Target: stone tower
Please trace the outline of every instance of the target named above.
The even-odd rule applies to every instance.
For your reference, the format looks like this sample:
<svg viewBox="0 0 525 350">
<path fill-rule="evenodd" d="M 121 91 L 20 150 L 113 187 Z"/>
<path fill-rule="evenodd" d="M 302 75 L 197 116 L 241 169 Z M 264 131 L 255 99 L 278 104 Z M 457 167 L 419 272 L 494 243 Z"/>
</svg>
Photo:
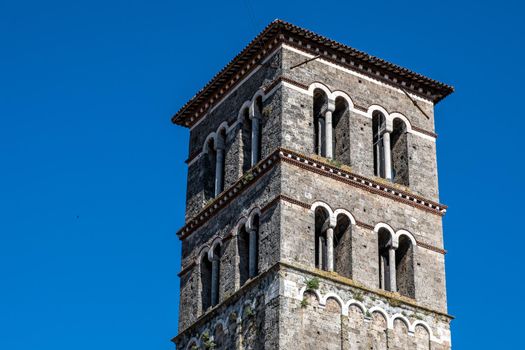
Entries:
<svg viewBox="0 0 525 350">
<path fill-rule="evenodd" d="M 179 332 L 173 340 L 178 349 L 451 349 L 446 297 L 442 219 L 447 207 L 439 203 L 434 124 L 434 105 L 453 91 L 451 87 L 288 23 L 276 19 L 173 116 L 173 122 L 190 129 L 185 225 L 177 233 L 182 243 Z"/>
</svg>

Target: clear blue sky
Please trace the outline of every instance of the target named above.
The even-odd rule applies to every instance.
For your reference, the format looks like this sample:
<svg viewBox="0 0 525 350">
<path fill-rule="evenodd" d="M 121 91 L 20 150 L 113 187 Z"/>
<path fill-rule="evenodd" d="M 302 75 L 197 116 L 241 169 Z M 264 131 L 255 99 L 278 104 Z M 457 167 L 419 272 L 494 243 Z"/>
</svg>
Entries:
<svg viewBox="0 0 525 350">
<path fill-rule="evenodd" d="M 180 246 L 174 232 L 183 224 L 188 130 L 172 125 L 169 117 L 273 19 L 283 19 L 455 86 L 457 91 L 436 107 L 441 201 L 451 207 L 444 220 L 447 257 L 449 312 L 458 318 L 452 323 L 454 349 L 522 349 L 523 271 L 523 183 L 524 88 L 524 9 L 518 2 L 458 1 L 250 1 L 256 15 L 250 14 L 246 1 L 16 1 L 0 1 L 0 349 L 12 350 L 29 349 L 174 349 L 169 339 L 176 334 Z"/>
</svg>

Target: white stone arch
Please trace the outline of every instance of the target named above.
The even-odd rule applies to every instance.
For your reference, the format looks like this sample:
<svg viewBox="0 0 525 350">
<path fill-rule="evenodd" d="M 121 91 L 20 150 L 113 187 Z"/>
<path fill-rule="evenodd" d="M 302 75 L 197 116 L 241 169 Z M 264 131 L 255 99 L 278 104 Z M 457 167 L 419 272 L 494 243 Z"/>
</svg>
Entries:
<svg viewBox="0 0 525 350">
<path fill-rule="evenodd" d="M 214 324 L 212 328 L 214 329 L 214 335 L 216 331 L 218 325 L 221 325 L 223 333 L 226 334 L 228 334 L 228 326 L 226 321 L 222 319 L 217 319 Z"/>
<path fill-rule="evenodd" d="M 336 218 L 332 209 L 328 204 L 322 201 L 317 201 L 312 204 L 310 210 L 315 214 L 316 209 L 319 207 L 321 207 L 325 209 L 328 213 L 329 217 L 330 225 L 335 227 L 336 223 Z"/>
<path fill-rule="evenodd" d="M 214 147 L 215 147 L 217 143 L 216 136 L 216 132 L 211 132 L 206 138 L 203 145 L 203 153 L 207 154 L 209 150 L 209 141 L 212 140 L 213 140 Z"/>
<path fill-rule="evenodd" d="M 375 228 L 374 226 L 374 231 L 376 235 L 378 235 L 381 228 L 382 229 L 386 229 L 390 234 L 390 238 L 395 248 L 396 246 L 397 241 L 396 239 L 396 235 L 394 231 L 390 225 L 381 222 L 381 223 L 376 224 Z"/>
<path fill-rule="evenodd" d="M 227 121 L 223 121 L 218 127 L 216 131 L 217 138 L 219 135 L 221 130 L 224 130 L 225 134 L 227 134 L 229 127 Z"/>
<path fill-rule="evenodd" d="M 298 300 L 303 300 L 304 296 L 304 293 L 308 291 L 309 292 L 314 294 L 315 295 L 317 299 L 319 304 L 321 305 L 321 304 L 322 297 L 319 291 L 315 289 L 308 289 L 307 291 L 307 287 L 305 286 L 304 286 L 299 290 L 298 295 Z"/>
<path fill-rule="evenodd" d="M 250 102 L 249 111 L 249 118 L 252 119 L 255 113 L 255 109 L 257 98 L 261 97 L 261 103 L 264 99 L 264 95 L 265 97 L 264 91 L 260 89 L 255 93 Z"/>
<path fill-rule="evenodd" d="M 409 238 L 413 246 L 414 250 L 415 250 L 417 246 L 417 242 L 413 235 L 413 234 L 406 230 L 402 229 L 396 232 L 394 237 L 394 241 L 396 245 L 396 247 L 399 243 L 399 239 L 401 236 L 405 236 Z"/>
<path fill-rule="evenodd" d="M 251 118 L 250 115 L 250 110 L 252 102 L 253 101 L 248 100 L 244 102 L 239 110 L 237 118 L 237 121 L 241 123 L 244 121 L 244 112 L 247 108 L 248 110 L 248 117 Z"/>
<path fill-rule="evenodd" d="M 332 93 L 330 89 L 325 85 L 323 83 L 317 82 L 315 82 L 309 85 L 308 91 L 311 96 L 313 96 L 316 89 L 319 89 L 323 91 L 326 95 L 328 99 L 330 99 L 332 95 Z"/>
<path fill-rule="evenodd" d="M 403 121 L 405 124 L 407 133 L 408 132 L 412 132 L 412 127 L 410 122 L 407 117 L 402 114 L 398 112 L 394 112 L 390 114 L 389 113 L 388 119 L 390 119 L 390 122 L 393 128 L 393 122 L 395 119 L 399 119 Z"/>
<path fill-rule="evenodd" d="M 259 221 L 261 216 L 261 212 L 260 208 L 256 207 L 255 207 L 251 209 L 248 215 L 248 218 L 245 225 L 246 225 L 246 230 L 249 231 L 253 229 L 253 221 L 256 215 L 259 217 Z"/>
<path fill-rule="evenodd" d="M 240 217 L 234 227 L 232 234 L 235 238 L 237 236 L 240 230 L 244 227 L 245 227 L 247 221 L 247 217 L 244 215 Z"/>
<path fill-rule="evenodd" d="M 362 311 L 363 315 L 366 313 L 366 308 L 363 303 L 354 299 L 350 299 L 345 305 L 347 312 L 349 311 L 351 306 L 355 305 L 356 306 Z"/>
<path fill-rule="evenodd" d="M 382 315 L 384 318 L 388 329 L 390 322 L 390 318 L 387 312 L 382 308 L 378 306 L 375 306 L 369 309 L 369 313 L 372 314 L 376 312 Z"/>
<path fill-rule="evenodd" d="M 431 329 L 429 325 L 425 321 L 421 320 L 416 320 L 416 321 L 412 323 L 409 330 L 411 333 L 415 333 L 415 328 L 418 326 L 420 326 L 424 328 L 428 332 L 430 340 L 434 340 L 435 338 Z"/>
<path fill-rule="evenodd" d="M 346 92 L 340 90 L 336 90 L 331 94 L 331 98 L 335 101 L 337 97 L 341 97 L 342 98 L 347 102 L 349 110 L 353 110 L 354 109 L 354 105 L 353 101 L 350 97 Z"/>
<path fill-rule="evenodd" d="M 371 118 L 373 117 L 373 113 L 376 111 L 380 112 L 384 115 L 385 119 L 388 119 L 389 114 L 385 108 L 381 106 L 376 104 L 373 104 L 369 106 L 367 110 L 368 117 Z"/>
<path fill-rule="evenodd" d="M 383 115 L 385 119 L 385 123 L 386 131 L 391 132 L 393 129 L 392 120 L 390 117 L 390 115 L 387 110 L 383 107 L 379 105 L 374 104 L 370 106 L 369 105 L 367 112 L 368 117 L 373 120 L 374 111 L 375 112 L 379 112 Z"/>
<path fill-rule="evenodd" d="M 211 244 L 208 252 L 208 256 L 210 260 L 211 261 L 214 257 L 214 252 L 217 245 L 221 247 L 223 246 L 222 238 L 218 236 L 215 238 L 214 238 Z"/>
<path fill-rule="evenodd" d="M 186 347 L 185 346 L 185 350 L 191 350 L 191 347 L 195 345 L 195 346 L 199 347 L 200 346 L 200 342 L 198 338 L 192 337 L 189 341 Z"/>
<path fill-rule="evenodd" d="M 406 326 L 407 327 L 407 331 L 410 332 L 411 326 L 411 324 L 409 320 L 403 315 L 399 313 L 393 314 L 389 321 L 389 329 L 393 329 L 394 327 L 394 323 L 396 319 L 400 319 Z"/>
<path fill-rule="evenodd" d="M 356 221 L 354 217 L 348 210 L 341 208 L 337 209 L 336 209 L 333 214 L 336 221 L 337 221 L 337 217 L 340 215 L 344 215 L 347 216 L 352 225 L 356 225 Z"/>
<path fill-rule="evenodd" d="M 206 255 L 209 259 L 209 249 L 210 249 L 208 245 L 205 245 L 205 246 L 201 248 L 197 256 L 197 259 L 196 264 L 199 265 L 200 265 L 201 262 L 203 257 Z"/>
<path fill-rule="evenodd" d="M 340 306 L 342 310 L 345 305 L 344 301 L 343 300 L 340 296 L 333 292 L 328 292 L 322 297 L 319 303 L 321 304 L 319 305 L 325 306 L 327 301 L 331 298 L 336 300 Z"/>
</svg>

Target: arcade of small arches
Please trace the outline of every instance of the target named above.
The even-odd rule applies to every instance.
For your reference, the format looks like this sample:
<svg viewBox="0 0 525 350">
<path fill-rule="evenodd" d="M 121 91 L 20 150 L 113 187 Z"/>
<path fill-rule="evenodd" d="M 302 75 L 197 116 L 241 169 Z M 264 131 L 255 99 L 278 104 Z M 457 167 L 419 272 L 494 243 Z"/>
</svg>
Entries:
<svg viewBox="0 0 525 350">
<path fill-rule="evenodd" d="M 357 224 L 351 213 L 344 209 L 333 210 L 329 205 L 323 202 L 317 201 L 312 204 L 311 210 L 315 218 L 315 232 L 313 232 L 315 245 L 315 260 L 311 264 L 318 269 L 336 273 L 344 277 L 352 279 L 352 251 L 358 247 L 352 247 L 352 228 Z M 377 236 L 377 259 L 379 287 L 384 290 L 395 292 L 411 298 L 415 298 L 414 267 L 417 243 L 412 234 L 404 229 L 396 232 L 386 223 L 379 223 L 374 227 L 374 232 Z M 258 275 L 259 241 L 260 222 L 261 212 L 259 208 L 253 208 L 248 215 L 241 218 L 235 227 L 232 235 L 236 242 L 236 278 L 234 282 L 237 289 L 241 287 L 250 279 Z M 223 237 L 217 236 L 212 239 L 210 243 L 201 248 L 195 262 L 199 270 L 199 291 L 201 302 L 200 309 L 202 314 L 219 303 L 219 291 L 221 283 L 232 283 L 232 281 L 221 280 L 220 271 L 221 258 L 223 253 Z"/>
<path fill-rule="evenodd" d="M 364 302 L 355 299 L 351 299 L 345 302 L 339 295 L 333 292 L 328 292 L 323 295 L 322 293 L 317 290 L 308 290 L 306 286 L 303 286 L 294 298 L 299 301 L 304 300 L 307 294 L 313 295 L 317 302 L 320 308 L 325 308 L 330 301 L 334 301 L 338 306 L 342 316 L 349 316 L 351 308 L 354 308 L 360 311 L 363 317 L 371 318 L 376 313 L 385 319 L 387 329 L 393 329 L 396 321 L 398 320 L 404 323 L 408 331 L 408 335 L 414 335 L 417 327 L 423 328 L 429 335 L 431 340 L 439 343 L 439 342 L 443 341 L 434 335 L 429 324 L 423 320 L 417 319 L 411 322 L 407 316 L 397 312 L 389 315 L 389 312 L 382 307 L 377 305 L 367 308 Z"/>
<path fill-rule="evenodd" d="M 258 252 L 260 213 L 259 208 L 255 208 L 250 211 L 248 215 L 241 218 L 237 224 L 233 235 L 236 240 L 236 272 L 237 274 L 236 287 L 239 288 L 245 284 L 248 280 L 254 277 L 258 274 Z M 206 245 L 201 249 L 196 262 L 200 272 L 200 280 L 201 312 L 204 313 L 210 308 L 218 304 L 219 300 L 219 289 L 221 281 L 220 276 L 220 266 L 222 253 L 223 238 L 217 236 L 212 241 L 210 245 Z"/>
<path fill-rule="evenodd" d="M 323 83 L 312 83 L 307 91 L 313 98 L 315 153 L 320 156 L 332 159 L 346 165 L 351 166 L 350 151 L 350 111 L 358 112 L 351 99 L 345 92 L 339 91 L 332 92 Z M 372 130 L 374 175 L 405 186 L 409 186 L 408 159 L 408 144 L 407 135 L 412 129 L 408 119 L 403 115 L 397 112 L 389 113 L 382 107 L 378 105 L 373 105 L 368 108 L 366 115 L 372 119 Z"/>
<path fill-rule="evenodd" d="M 338 306 L 342 316 L 349 317 L 357 317 L 351 315 L 359 315 L 366 320 L 371 320 L 377 317 L 384 320 L 385 329 L 392 330 L 396 327 L 396 322 L 402 322 L 409 336 L 415 336 L 418 331 L 422 332 L 427 334 L 430 341 L 437 343 L 442 343 L 448 339 L 439 337 L 433 331 L 429 323 L 422 319 L 418 318 L 414 319 L 401 313 L 397 310 L 389 310 L 377 305 L 367 307 L 366 301 L 360 301 L 353 298 L 346 301 L 337 294 L 333 292 L 322 293 L 318 290 L 308 290 L 306 286 L 303 286 L 296 295 L 289 295 L 299 302 L 303 301 L 309 295 L 313 297 L 318 307 L 322 309 L 326 308 L 330 302 Z M 213 318 L 209 324 L 203 327 L 203 329 L 193 336 L 189 338 L 184 349 L 188 350 L 195 349 L 206 348 L 206 343 L 211 340 L 216 348 L 223 348 L 227 342 L 226 337 L 228 337 L 232 331 L 236 333 L 236 327 L 244 321 L 250 319 L 250 315 L 247 315 L 246 309 L 252 310 L 256 310 L 258 305 L 258 296 L 241 301 L 238 305 L 233 305 L 226 314 Z M 238 336 L 237 333 L 232 336 Z"/>
<path fill-rule="evenodd" d="M 378 105 L 371 105 L 366 113 L 356 109 L 350 97 L 343 91 L 331 91 L 323 84 L 317 82 L 311 84 L 307 93 L 313 97 L 313 132 L 314 136 L 312 152 L 318 155 L 341 163 L 350 166 L 351 162 L 350 142 L 351 134 L 350 124 L 351 112 L 363 114 L 372 120 L 372 134 L 373 164 L 375 176 L 381 177 L 398 184 L 409 186 L 408 142 L 407 135 L 413 132 L 410 122 L 405 116 L 398 112 L 389 113 L 382 107 Z M 203 181 L 205 202 L 219 195 L 224 190 L 225 158 L 225 145 L 227 136 L 239 123 L 241 132 L 240 142 L 241 146 L 239 166 L 244 174 L 259 162 L 261 155 L 261 142 L 264 137 L 261 129 L 263 102 L 272 92 L 265 93 L 259 89 L 250 100 L 246 101 L 239 110 L 236 122 L 229 126 L 227 122 L 223 122 L 216 130 L 207 136 L 201 152 L 205 156 Z"/>
<path fill-rule="evenodd" d="M 315 217 L 315 266 L 319 269 L 335 273 L 348 278 L 352 278 L 352 250 L 358 247 L 352 247 L 352 227 L 357 224 L 354 218 L 346 209 L 338 209 L 334 210 L 327 204 L 323 202 L 314 202 L 311 207 Z M 399 230 L 395 232 L 387 223 L 379 223 L 374 227 L 374 232 L 377 236 L 378 252 L 377 260 L 379 285 L 381 289 L 398 293 L 411 298 L 415 298 L 414 259 L 417 242 L 411 233 L 405 230 Z"/>
<path fill-rule="evenodd" d="M 205 345 L 206 341 L 212 340 L 216 348 L 222 348 L 225 342 L 225 337 L 230 334 L 229 327 L 232 321 L 236 325 L 241 323 L 245 320 L 251 317 L 245 313 L 247 309 L 254 310 L 256 309 L 260 296 L 245 300 L 235 307 L 234 306 L 224 318 L 218 317 L 214 318 L 210 325 L 203 330 L 198 336 L 193 336 L 188 340 L 185 350 L 191 350 L 195 348 L 199 349 Z"/>
</svg>

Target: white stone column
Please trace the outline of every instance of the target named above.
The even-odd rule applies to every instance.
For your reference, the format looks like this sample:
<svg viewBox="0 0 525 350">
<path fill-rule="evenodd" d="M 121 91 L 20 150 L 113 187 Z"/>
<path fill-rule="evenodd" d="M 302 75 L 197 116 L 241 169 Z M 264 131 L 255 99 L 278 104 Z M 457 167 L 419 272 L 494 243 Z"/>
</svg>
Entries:
<svg viewBox="0 0 525 350">
<path fill-rule="evenodd" d="M 253 229 L 249 231 L 249 276 L 250 278 L 254 277 L 257 273 L 257 263 L 256 259 L 257 259 L 257 229 Z"/>
<path fill-rule="evenodd" d="M 215 196 L 216 196 L 222 192 L 223 188 L 224 165 L 224 141 L 220 140 L 221 141 L 218 140 L 216 148 L 216 156 L 215 183 Z"/>
<path fill-rule="evenodd" d="M 259 114 L 256 110 L 251 120 L 252 125 L 251 146 L 252 153 L 251 154 L 251 165 L 254 166 L 259 161 L 260 153 L 260 147 L 259 149 L 260 141 L 259 139 L 260 135 L 260 129 L 261 119 Z M 257 109 L 256 105 L 254 108 Z"/>
<path fill-rule="evenodd" d="M 320 269 L 323 269 L 323 263 L 324 249 L 323 238 L 320 234 L 318 237 L 318 253 L 317 260 L 318 266 L 316 266 Z"/>
<path fill-rule="evenodd" d="M 392 172 L 391 157 L 390 136 L 390 132 L 386 131 L 383 134 L 383 138 L 384 158 L 385 178 L 388 180 L 392 180 Z"/>
<path fill-rule="evenodd" d="M 333 157 L 333 138 L 332 133 L 333 135 L 332 116 L 332 110 L 328 109 L 325 113 L 325 150 L 326 154 L 325 156 L 330 159 L 334 158 Z"/>
<path fill-rule="evenodd" d="M 395 252 L 395 248 L 391 246 L 389 248 L 389 267 L 390 287 L 390 291 L 395 292 L 397 292 L 396 279 L 396 271 Z"/>
<path fill-rule="evenodd" d="M 218 303 L 218 299 L 219 275 L 219 258 L 214 256 L 212 260 L 211 287 L 211 305 L 214 306 Z"/>
<path fill-rule="evenodd" d="M 332 227 L 329 227 L 326 232 L 326 237 L 327 241 L 326 246 L 327 244 L 327 270 L 330 271 L 334 271 L 334 246 L 333 242 L 334 230 Z"/>
</svg>

